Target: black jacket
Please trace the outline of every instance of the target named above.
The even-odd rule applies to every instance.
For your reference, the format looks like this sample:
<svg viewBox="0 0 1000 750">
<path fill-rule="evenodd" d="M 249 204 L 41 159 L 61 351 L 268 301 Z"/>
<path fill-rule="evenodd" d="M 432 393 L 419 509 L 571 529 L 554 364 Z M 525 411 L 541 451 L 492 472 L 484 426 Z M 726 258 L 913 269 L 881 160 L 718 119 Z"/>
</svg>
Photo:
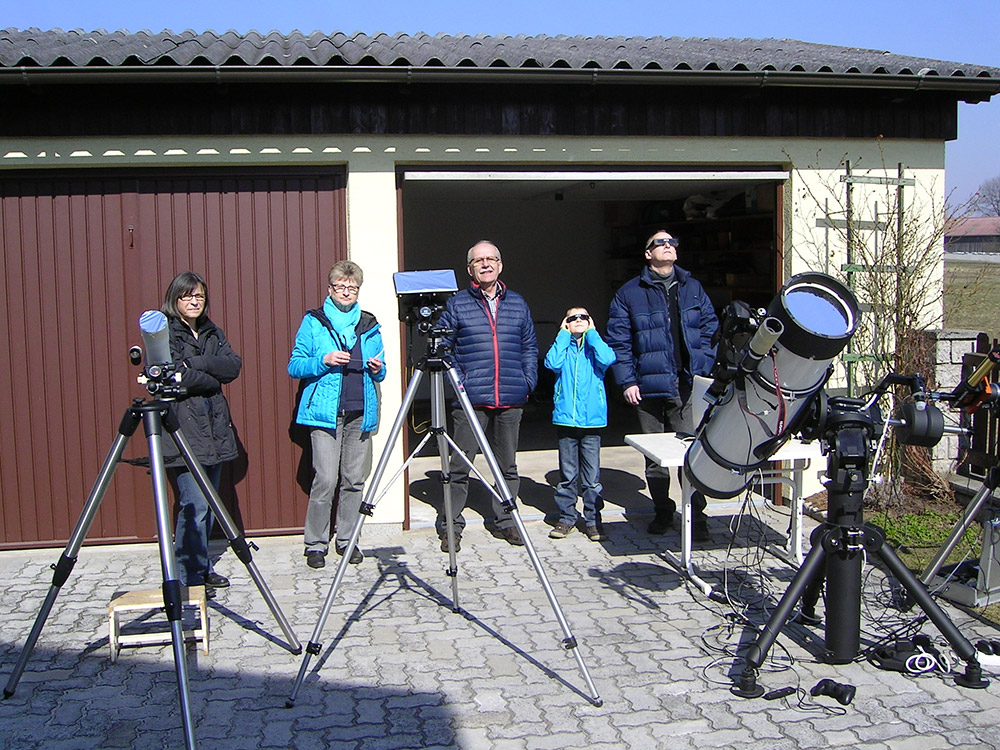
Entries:
<svg viewBox="0 0 1000 750">
<path fill-rule="evenodd" d="M 228 404 L 222 392 L 222 385 L 234 381 L 241 371 L 242 360 L 229 344 L 223 331 L 205 317 L 199 322 L 197 339 L 186 324 L 179 318 L 168 317 L 171 355 L 182 376 L 181 383 L 187 394 L 174 402 L 172 407 L 180 422 L 182 432 L 189 442 L 196 457 L 205 467 L 237 458 L 238 452 Z M 165 435 L 163 446 L 165 465 L 172 467 L 185 465 L 172 439 Z"/>
</svg>

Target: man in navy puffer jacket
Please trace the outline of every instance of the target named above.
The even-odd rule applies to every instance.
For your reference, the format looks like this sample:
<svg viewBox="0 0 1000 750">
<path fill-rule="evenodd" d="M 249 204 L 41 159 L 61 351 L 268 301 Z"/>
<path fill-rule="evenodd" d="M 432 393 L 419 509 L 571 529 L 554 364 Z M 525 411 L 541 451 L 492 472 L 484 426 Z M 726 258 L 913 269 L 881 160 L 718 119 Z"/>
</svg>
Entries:
<svg viewBox="0 0 1000 750">
<path fill-rule="evenodd" d="M 646 269 L 621 287 L 611 303 L 606 337 L 617 358 L 612 370 L 627 402 L 636 407 L 642 432 L 692 431 L 689 401 L 694 375 L 709 375 L 715 360 L 715 349 L 711 341 L 719 324 L 712 304 L 700 283 L 687 271 L 676 265 L 678 241 L 666 230 L 658 230 L 647 241 L 645 247 Z M 669 471 L 647 458 L 645 472 L 648 488 L 654 504 L 655 517 L 648 527 L 649 534 L 665 534 L 672 526 L 676 506 L 669 496 Z M 704 541 L 710 540 L 705 512 L 706 502 L 703 495 L 695 493 L 691 502 L 695 512 L 693 525 L 694 539 Z"/>
<path fill-rule="evenodd" d="M 467 270 L 472 280 L 469 287 L 450 298 L 438 324 L 454 332 L 444 340 L 452 352 L 452 361 L 490 445 L 512 497 L 516 498 L 519 488 L 516 455 L 522 409 L 537 382 L 538 348 L 531 313 L 523 297 L 498 280 L 503 268 L 500 250 L 490 241 L 479 241 L 467 253 Z M 462 513 L 467 500 L 469 468 L 460 458 L 453 455 L 450 466 L 456 552 L 465 523 Z M 453 409 L 453 439 L 471 461 L 479 451 L 475 436 L 462 408 Z M 512 518 L 494 498 L 493 505 L 495 534 L 514 545 L 523 544 Z M 443 551 L 447 551 L 447 522 L 443 507 L 435 522 Z"/>
</svg>

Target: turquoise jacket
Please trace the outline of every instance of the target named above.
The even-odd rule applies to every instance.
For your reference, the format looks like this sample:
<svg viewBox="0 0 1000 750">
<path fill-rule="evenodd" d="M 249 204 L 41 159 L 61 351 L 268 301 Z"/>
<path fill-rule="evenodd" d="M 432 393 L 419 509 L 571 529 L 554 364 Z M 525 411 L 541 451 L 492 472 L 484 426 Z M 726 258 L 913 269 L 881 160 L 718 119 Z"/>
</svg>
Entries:
<svg viewBox="0 0 1000 750">
<path fill-rule="evenodd" d="M 594 328 L 589 328 L 578 342 L 567 329 L 561 329 L 543 361 L 545 366 L 556 373 L 552 420 L 555 425 L 582 428 L 597 428 L 607 426 L 607 399 L 603 377 L 606 371 L 616 360 L 615 353 Z"/>
<path fill-rule="evenodd" d="M 321 361 L 328 352 L 344 348 L 339 340 L 313 315 L 307 314 L 300 325 L 287 368 L 289 376 L 306 380 L 296 417 L 297 424 L 336 430 L 342 379 L 342 367 L 328 366 Z M 376 384 L 384 380 L 387 371 L 384 364 L 379 373 L 373 376 L 366 366 L 363 375 L 364 408 L 362 426 L 363 432 L 373 432 L 378 428 L 380 395 Z M 363 312 L 356 328 L 361 344 L 362 362 L 377 356 L 385 363 L 385 355 L 378 322 L 371 313 Z M 327 296 L 323 308 L 328 318 L 332 317 L 333 301 Z"/>
</svg>

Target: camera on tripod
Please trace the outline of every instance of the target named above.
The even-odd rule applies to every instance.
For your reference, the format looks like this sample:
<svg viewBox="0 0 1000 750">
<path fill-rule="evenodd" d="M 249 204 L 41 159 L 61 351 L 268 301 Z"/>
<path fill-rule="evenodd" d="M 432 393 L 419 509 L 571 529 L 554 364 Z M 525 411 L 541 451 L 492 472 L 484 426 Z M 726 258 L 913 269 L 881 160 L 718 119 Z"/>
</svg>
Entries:
<svg viewBox="0 0 1000 750">
<path fill-rule="evenodd" d="M 421 335 L 427 335 L 435 328 L 437 321 L 449 298 L 458 291 L 454 270 L 429 270 L 421 271 L 397 272 L 393 274 L 394 285 L 398 301 L 399 320 L 415 327 Z"/>
</svg>

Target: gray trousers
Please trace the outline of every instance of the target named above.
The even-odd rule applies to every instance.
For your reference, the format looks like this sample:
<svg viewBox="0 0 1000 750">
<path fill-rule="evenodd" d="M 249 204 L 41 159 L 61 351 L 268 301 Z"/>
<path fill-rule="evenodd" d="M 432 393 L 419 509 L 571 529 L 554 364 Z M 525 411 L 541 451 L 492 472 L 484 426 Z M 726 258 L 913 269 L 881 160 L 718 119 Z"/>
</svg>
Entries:
<svg viewBox="0 0 1000 750">
<path fill-rule="evenodd" d="M 693 431 L 692 418 L 692 407 L 689 399 L 683 402 L 680 398 L 645 398 L 636 405 L 640 428 L 643 433 L 681 432 L 689 432 Z M 669 497 L 670 474 L 668 468 L 662 467 L 647 457 L 645 461 L 645 473 L 647 484 L 657 515 L 672 516 L 676 509 L 676 504 Z M 703 494 L 695 490 L 692 496 L 692 507 L 698 517 L 703 516 L 707 503 Z"/>
<path fill-rule="evenodd" d="M 504 409 L 474 409 L 478 421 L 483 430 L 512 497 L 516 499 L 519 489 L 519 477 L 516 464 L 516 455 L 522 411 L 521 407 Z M 453 454 L 449 467 L 454 531 L 461 535 L 466 523 L 462 514 L 467 501 L 470 470 L 464 461 Z M 452 411 L 454 428 L 452 438 L 470 460 L 474 461 L 480 450 L 475 436 L 463 409 L 457 408 Z M 493 497 L 494 524 L 500 529 L 514 527 L 513 519 Z M 435 524 L 438 534 L 442 539 L 447 535 L 445 511 L 443 503 Z"/>
<path fill-rule="evenodd" d="M 359 412 L 354 418 L 343 420 L 334 434 L 324 429 L 311 430 L 312 460 L 315 473 L 310 493 L 304 528 L 305 552 L 318 551 L 327 554 L 331 532 L 331 513 L 333 497 L 339 486 L 339 498 L 336 517 L 337 544 L 346 545 L 357 521 L 365 483 L 372 467 L 372 445 L 370 436 L 361 432 L 362 416 Z"/>
</svg>

